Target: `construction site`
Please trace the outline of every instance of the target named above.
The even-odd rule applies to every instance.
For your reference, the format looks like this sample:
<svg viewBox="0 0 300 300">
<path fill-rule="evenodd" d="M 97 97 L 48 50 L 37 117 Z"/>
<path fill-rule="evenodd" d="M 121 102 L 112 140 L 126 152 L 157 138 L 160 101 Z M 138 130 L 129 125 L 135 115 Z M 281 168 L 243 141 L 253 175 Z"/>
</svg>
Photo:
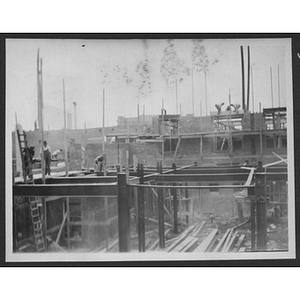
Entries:
<svg viewBox="0 0 300 300">
<path fill-rule="evenodd" d="M 12 243 L 13 253 L 102 253 L 137 252 L 198 253 L 218 253 L 289 252 L 288 200 L 287 135 L 287 107 L 280 105 L 265 106 L 260 103 L 258 113 L 250 108 L 250 68 L 248 64 L 248 82 L 242 81 L 242 97 L 237 104 L 232 104 L 230 92 L 226 103 L 216 104 L 214 110 L 207 113 L 201 112 L 199 116 L 178 112 L 171 114 L 162 106 L 157 108 L 157 114 L 148 115 L 137 106 L 137 116 L 132 118 L 119 116 L 115 126 L 105 126 L 105 93 L 103 89 L 103 127 L 77 129 L 77 109 L 74 101 L 74 128 L 67 128 L 66 112 L 64 115 L 64 128 L 60 130 L 43 129 L 43 112 L 42 99 L 43 91 L 41 62 L 38 55 L 38 126 L 33 130 L 26 131 L 17 125 L 12 135 L 13 192 L 12 203 Z M 38 153 L 45 140 L 53 150 L 50 162 L 51 173 L 45 174 L 45 152 Z M 242 74 L 246 73 L 243 58 L 242 54 Z"/>
</svg>

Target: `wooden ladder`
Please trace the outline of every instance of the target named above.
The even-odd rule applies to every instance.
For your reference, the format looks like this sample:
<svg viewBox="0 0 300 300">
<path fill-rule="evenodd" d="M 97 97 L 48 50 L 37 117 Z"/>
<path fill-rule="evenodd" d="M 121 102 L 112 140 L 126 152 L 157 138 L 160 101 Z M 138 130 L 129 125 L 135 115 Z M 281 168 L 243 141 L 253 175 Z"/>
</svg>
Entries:
<svg viewBox="0 0 300 300">
<path fill-rule="evenodd" d="M 29 197 L 29 203 L 33 228 L 34 238 L 37 252 L 44 252 L 45 250 L 45 243 L 43 235 L 43 230 L 42 221 L 39 210 L 38 199 L 37 197 Z"/>
<path fill-rule="evenodd" d="M 20 152 L 21 156 L 22 164 L 22 169 L 23 173 L 24 183 L 29 183 L 33 182 L 32 165 L 28 144 L 28 142 L 26 138 L 27 137 L 25 132 L 24 130 L 21 134 L 19 130 L 17 130 L 17 134 L 18 138 Z"/>
<path fill-rule="evenodd" d="M 45 251 L 45 243 L 43 235 L 42 219 L 40 214 L 38 202 L 40 200 L 36 197 L 29 197 L 29 203 L 30 211 L 32 222 L 34 239 L 37 252 L 41 252 Z M 32 170 L 32 162 L 28 145 L 27 136 L 24 130 L 22 134 L 18 129 L 17 131 L 18 139 L 20 151 L 22 162 L 22 166 L 24 182 L 26 184 L 34 184 L 34 180 Z"/>
</svg>

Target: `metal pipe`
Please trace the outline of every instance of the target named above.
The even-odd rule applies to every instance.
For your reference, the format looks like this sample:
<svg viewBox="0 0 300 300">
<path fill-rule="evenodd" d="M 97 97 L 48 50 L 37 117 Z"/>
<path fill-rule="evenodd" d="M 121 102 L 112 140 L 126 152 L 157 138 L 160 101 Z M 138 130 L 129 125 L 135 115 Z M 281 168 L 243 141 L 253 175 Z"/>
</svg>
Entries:
<svg viewBox="0 0 300 300">
<path fill-rule="evenodd" d="M 178 234 L 178 204 L 177 193 L 177 189 L 172 189 L 171 191 L 173 198 L 173 203 L 174 219 L 174 234 Z M 175 183 L 173 183 L 173 185 L 175 188 L 177 184 Z"/>
<path fill-rule="evenodd" d="M 280 106 L 280 78 L 279 65 L 278 66 L 278 96 L 279 108 Z"/>
<path fill-rule="evenodd" d="M 178 114 L 178 98 L 177 83 L 177 77 L 175 80 L 176 95 L 176 114 Z"/>
<path fill-rule="evenodd" d="M 194 116 L 194 84 L 193 80 L 194 82 L 193 77 L 193 68 L 191 69 L 191 73 L 192 87 L 192 112 Z"/>
<path fill-rule="evenodd" d="M 270 74 L 271 88 L 271 95 L 272 109 L 274 107 L 273 102 L 273 88 L 272 73 L 272 67 L 270 67 Z"/>
<path fill-rule="evenodd" d="M 244 75 L 244 61 L 243 50 L 243 46 L 240 46 L 241 52 L 241 60 L 242 76 L 242 108 L 245 112 L 245 87 L 244 80 L 245 82 Z"/>
<path fill-rule="evenodd" d="M 251 68 L 251 90 L 252 94 L 251 92 L 252 98 L 252 111 L 254 114 L 254 87 L 253 78 L 253 74 L 252 65 Z"/>
<path fill-rule="evenodd" d="M 207 78 L 206 65 L 204 68 L 204 73 L 205 89 L 205 102 L 206 112 L 206 116 L 208 115 L 207 104 L 208 97 L 207 96 Z"/>
<path fill-rule="evenodd" d="M 166 248 L 165 247 L 165 239 L 164 234 L 165 236 L 164 223 L 164 190 L 165 189 L 162 188 L 158 189 L 158 212 L 159 230 L 159 247 L 162 249 Z M 162 183 L 161 186 L 159 183 L 160 187 L 163 187 Z"/>
<path fill-rule="evenodd" d="M 105 177 L 106 175 L 106 163 L 105 146 L 105 89 L 103 89 L 103 116 L 102 133 L 102 137 L 103 141 L 102 146 L 102 155 L 104 156 L 103 165 L 103 172 Z"/>
<path fill-rule="evenodd" d="M 64 133 L 65 155 L 65 175 L 68 176 L 69 167 L 68 164 L 68 147 L 67 136 L 66 119 L 66 115 L 65 92 L 65 83 L 63 78 L 63 101 L 64 119 Z"/>
<path fill-rule="evenodd" d="M 247 50 L 248 56 L 248 71 L 247 86 L 247 111 L 249 111 L 249 107 L 250 95 L 250 47 L 248 46 L 247 48 L 248 52 Z"/>
</svg>

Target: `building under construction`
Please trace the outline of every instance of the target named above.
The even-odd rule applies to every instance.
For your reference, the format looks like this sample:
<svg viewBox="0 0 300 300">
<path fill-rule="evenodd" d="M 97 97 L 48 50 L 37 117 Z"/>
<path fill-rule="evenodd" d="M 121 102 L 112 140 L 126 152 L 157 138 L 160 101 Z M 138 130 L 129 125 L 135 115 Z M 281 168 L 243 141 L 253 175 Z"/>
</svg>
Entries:
<svg viewBox="0 0 300 300">
<path fill-rule="evenodd" d="M 171 252 L 227 252 L 288 251 L 288 213 L 287 174 L 287 132 L 286 107 L 267 108 L 258 113 L 229 108 L 225 112 L 220 111 L 203 117 L 171 115 L 162 109 L 159 115 L 134 121 L 119 117 L 117 126 L 102 129 L 68 130 L 69 143 L 67 152 L 63 151 L 60 157 L 52 157 L 51 176 L 44 178 L 41 171 L 42 163 L 37 157 L 34 164 L 29 156 L 28 146 L 33 144 L 37 150 L 40 146 L 40 130 L 28 132 L 19 130 L 13 138 L 15 149 L 14 158 L 20 153 L 23 173 L 18 175 L 16 166 L 13 187 L 13 252 L 152 252 L 158 251 Z M 63 149 L 63 131 L 44 131 L 45 138 L 52 149 Z M 102 171 L 97 173 L 94 167 L 94 159 L 103 154 L 104 160 Z"/>
</svg>

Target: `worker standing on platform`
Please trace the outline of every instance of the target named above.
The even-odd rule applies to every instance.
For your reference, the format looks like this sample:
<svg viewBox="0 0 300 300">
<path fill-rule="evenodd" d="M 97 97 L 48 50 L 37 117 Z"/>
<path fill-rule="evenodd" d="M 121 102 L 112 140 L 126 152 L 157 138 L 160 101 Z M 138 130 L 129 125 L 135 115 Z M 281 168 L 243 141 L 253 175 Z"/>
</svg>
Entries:
<svg viewBox="0 0 300 300">
<path fill-rule="evenodd" d="M 101 174 L 99 173 L 102 172 L 103 163 L 104 159 L 103 155 L 101 155 L 97 157 L 94 162 L 95 164 L 95 171 L 97 174 Z"/>
<path fill-rule="evenodd" d="M 51 175 L 51 171 L 50 167 L 51 161 L 51 150 L 49 144 L 48 146 L 46 141 L 44 141 L 43 146 L 44 155 L 45 167 L 45 175 Z"/>
</svg>

